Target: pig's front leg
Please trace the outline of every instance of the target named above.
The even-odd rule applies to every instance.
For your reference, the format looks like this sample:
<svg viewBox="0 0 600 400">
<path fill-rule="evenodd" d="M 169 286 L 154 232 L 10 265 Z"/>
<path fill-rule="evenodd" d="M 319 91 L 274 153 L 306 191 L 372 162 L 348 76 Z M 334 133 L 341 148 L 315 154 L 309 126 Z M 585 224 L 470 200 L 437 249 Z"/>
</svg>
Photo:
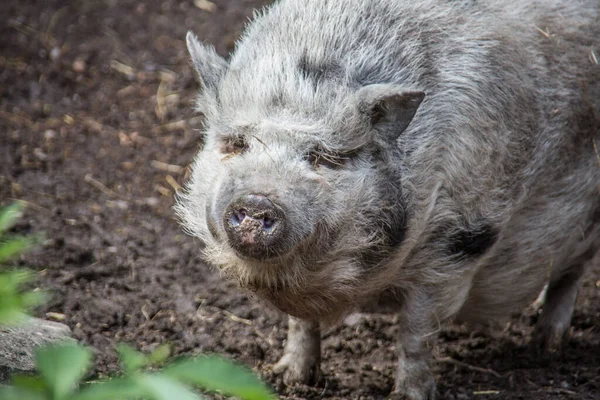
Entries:
<svg viewBox="0 0 600 400">
<path fill-rule="evenodd" d="M 389 399 L 416 400 L 434 400 L 436 392 L 436 386 L 431 367 L 432 359 L 431 345 L 440 326 L 436 326 L 436 320 L 429 309 L 423 304 L 417 304 L 414 308 L 407 307 L 400 315 L 399 339 L 397 345 L 397 351 L 398 361 L 396 374 L 395 387 Z"/>
<path fill-rule="evenodd" d="M 433 400 L 435 397 L 435 383 L 431 368 L 432 354 L 425 340 L 415 336 L 402 338 L 399 342 L 397 349 L 398 360 L 394 392 L 390 397 L 392 399 L 421 400 Z"/>
<path fill-rule="evenodd" d="M 283 356 L 273 367 L 273 371 L 278 374 L 283 373 L 283 380 L 286 385 L 292 385 L 298 383 L 309 384 L 316 383 L 320 376 L 321 348 L 321 340 L 319 322 L 304 321 L 290 316 L 288 326 L 288 334 Z"/>
</svg>

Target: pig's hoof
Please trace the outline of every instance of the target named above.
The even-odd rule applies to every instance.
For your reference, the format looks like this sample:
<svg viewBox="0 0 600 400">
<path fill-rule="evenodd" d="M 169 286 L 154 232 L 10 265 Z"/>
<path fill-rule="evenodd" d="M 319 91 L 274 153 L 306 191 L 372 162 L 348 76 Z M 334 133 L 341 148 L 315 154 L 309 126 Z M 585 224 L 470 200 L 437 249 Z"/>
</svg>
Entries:
<svg viewBox="0 0 600 400">
<path fill-rule="evenodd" d="M 412 391 L 410 394 L 398 392 L 393 392 L 388 395 L 387 400 L 435 400 L 435 390 L 431 391 L 425 390 L 424 392 L 416 391 Z"/>
<path fill-rule="evenodd" d="M 276 374 L 283 374 L 283 381 L 285 385 L 290 386 L 297 384 L 303 384 L 312 385 L 317 384 L 321 376 L 320 367 L 316 359 L 309 357 L 300 357 L 296 354 L 286 354 L 273 366 L 272 371 Z"/>
<path fill-rule="evenodd" d="M 436 385 L 433 376 L 428 373 L 424 373 L 423 375 L 414 377 L 409 384 L 405 379 L 401 384 L 397 381 L 394 391 L 388 396 L 388 400 L 435 400 L 436 396 Z"/>
<path fill-rule="evenodd" d="M 558 327 L 541 324 L 538 324 L 535 329 L 531 344 L 531 346 L 538 355 L 558 353 L 565 347 L 568 340 L 568 330 L 563 327 Z"/>
</svg>

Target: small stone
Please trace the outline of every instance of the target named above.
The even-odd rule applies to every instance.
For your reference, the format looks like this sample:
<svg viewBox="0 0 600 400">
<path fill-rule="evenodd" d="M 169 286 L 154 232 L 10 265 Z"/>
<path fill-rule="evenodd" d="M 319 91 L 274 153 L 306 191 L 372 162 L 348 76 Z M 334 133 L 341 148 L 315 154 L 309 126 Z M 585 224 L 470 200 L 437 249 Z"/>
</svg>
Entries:
<svg viewBox="0 0 600 400">
<path fill-rule="evenodd" d="M 65 314 L 61 313 L 51 312 L 47 312 L 46 315 L 46 317 L 52 320 L 59 321 L 64 321 L 66 318 Z"/>
<path fill-rule="evenodd" d="M 51 60 L 54 61 L 58 60 L 61 54 L 61 51 L 59 47 L 53 47 L 50 52 L 49 55 Z"/>
<path fill-rule="evenodd" d="M 217 8 L 216 4 L 210 1 L 206 0 L 194 0 L 194 6 L 204 11 L 210 12 L 214 12 Z"/>
<path fill-rule="evenodd" d="M 56 131 L 52 130 L 53 129 L 49 129 L 44 132 L 44 138 L 47 140 L 51 140 L 55 138 L 57 134 Z"/>
<path fill-rule="evenodd" d="M 33 372 L 35 369 L 35 350 L 39 347 L 55 342 L 63 340 L 70 340 L 71 331 L 69 327 L 61 323 L 34 318 L 29 318 L 24 322 L 18 325 L 4 326 L 0 327 L 0 383 L 6 383 L 13 372 Z"/>
<path fill-rule="evenodd" d="M 73 71 L 77 72 L 78 73 L 82 73 L 85 71 L 86 67 L 86 63 L 84 60 L 80 59 L 76 59 L 73 63 L 72 67 Z"/>
<path fill-rule="evenodd" d="M 107 200 L 106 205 L 110 208 L 115 209 L 126 210 L 129 208 L 129 204 L 127 201 L 123 200 Z"/>
<path fill-rule="evenodd" d="M 34 155 L 38 160 L 43 161 L 47 161 L 48 157 L 46 153 L 45 154 L 41 148 L 35 148 L 33 152 Z"/>
</svg>

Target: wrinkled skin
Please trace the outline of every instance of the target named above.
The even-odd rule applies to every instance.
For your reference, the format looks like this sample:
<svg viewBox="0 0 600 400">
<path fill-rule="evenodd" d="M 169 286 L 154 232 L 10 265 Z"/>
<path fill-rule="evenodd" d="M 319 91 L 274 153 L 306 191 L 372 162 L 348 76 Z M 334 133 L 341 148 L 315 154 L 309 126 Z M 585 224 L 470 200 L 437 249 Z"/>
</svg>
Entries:
<svg viewBox="0 0 600 400">
<path fill-rule="evenodd" d="M 188 46 L 201 86 L 197 109 L 206 116 L 204 144 L 194 163 L 192 178 L 176 207 L 185 229 L 204 240 L 204 257 L 237 283 L 291 315 L 283 358 L 273 368 L 288 384 L 316 382 L 320 375 L 320 324 L 329 324 L 354 311 L 394 312 L 399 315 L 398 366 L 394 397 L 415 400 L 435 398 L 429 345 L 443 321 L 453 317 L 479 323 L 504 317 L 532 302 L 547 284 L 546 302 L 534 336 L 538 348 L 557 347 L 566 337 L 581 277 L 600 243 L 600 170 L 594 144 L 600 140 L 600 68 L 592 55 L 600 53 L 599 5 L 595 0 L 518 2 L 512 0 L 466 1 L 329 0 L 280 1 L 255 18 L 228 61 L 189 33 Z M 552 26 L 552 35 L 541 35 L 537 26 Z"/>
</svg>

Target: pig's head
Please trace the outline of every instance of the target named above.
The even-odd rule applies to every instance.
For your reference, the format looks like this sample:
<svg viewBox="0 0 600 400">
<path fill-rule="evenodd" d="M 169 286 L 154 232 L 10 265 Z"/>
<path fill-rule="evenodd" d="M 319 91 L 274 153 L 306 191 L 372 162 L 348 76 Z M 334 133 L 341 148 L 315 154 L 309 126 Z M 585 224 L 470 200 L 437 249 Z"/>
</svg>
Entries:
<svg viewBox="0 0 600 400">
<path fill-rule="evenodd" d="M 424 97 L 424 93 L 389 84 L 356 85 L 336 66 L 313 64 L 305 53 L 275 62 L 273 57 L 238 53 L 229 63 L 189 33 L 188 47 L 202 87 L 197 107 L 206 116 L 204 144 L 194 163 L 191 179 L 176 208 L 182 222 L 190 233 L 202 239 L 207 260 L 244 286 L 292 315 L 305 318 L 326 318 L 361 298 L 368 281 L 377 275 L 377 270 L 402 242 L 407 224 L 407 197 L 403 190 L 401 151 L 396 140 L 407 128 Z"/>
</svg>

